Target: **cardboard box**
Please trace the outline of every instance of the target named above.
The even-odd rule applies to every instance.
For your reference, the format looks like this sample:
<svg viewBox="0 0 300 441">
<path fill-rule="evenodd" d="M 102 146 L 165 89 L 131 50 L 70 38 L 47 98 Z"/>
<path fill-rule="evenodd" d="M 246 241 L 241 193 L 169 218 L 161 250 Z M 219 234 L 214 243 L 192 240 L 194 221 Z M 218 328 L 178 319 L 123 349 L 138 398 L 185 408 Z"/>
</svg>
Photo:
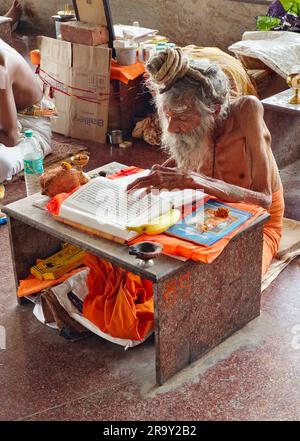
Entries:
<svg viewBox="0 0 300 441">
<path fill-rule="evenodd" d="M 59 114 L 58 118 L 52 119 L 52 131 L 79 139 L 105 143 L 107 135 L 110 81 L 111 50 L 102 46 L 86 46 L 42 36 L 40 41 L 41 59 L 41 75 L 49 84 L 48 88 L 54 87 L 54 101 Z"/>
<path fill-rule="evenodd" d="M 109 36 L 108 29 L 104 26 L 87 23 L 76 21 L 70 21 L 72 22 L 61 23 L 61 36 L 63 40 L 73 43 L 82 44 L 91 46 L 95 46 L 108 43 L 109 41 Z"/>
</svg>

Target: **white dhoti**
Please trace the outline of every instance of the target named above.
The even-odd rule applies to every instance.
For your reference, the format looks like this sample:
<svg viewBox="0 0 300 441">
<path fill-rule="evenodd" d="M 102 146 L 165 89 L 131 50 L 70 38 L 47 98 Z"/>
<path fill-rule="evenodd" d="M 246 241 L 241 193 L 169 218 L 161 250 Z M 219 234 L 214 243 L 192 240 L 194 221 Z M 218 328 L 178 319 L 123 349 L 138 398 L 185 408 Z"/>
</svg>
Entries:
<svg viewBox="0 0 300 441">
<path fill-rule="evenodd" d="M 9 180 L 16 174 L 23 170 L 23 146 L 24 140 L 23 140 L 14 147 L 7 147 L 0 143 L 0 184 L 6 180 Z M 44 157 L 48 155 L 52 151 L 51 142 L 52 133 L 51 132 L 51 122 L 49 117 L 36 117 L 20 114 L 18 114 L 18 121 L 22 131 L 28 129 L 32 129 L 37 137 L 38 137 L 42 148 Z"/>
</svg>

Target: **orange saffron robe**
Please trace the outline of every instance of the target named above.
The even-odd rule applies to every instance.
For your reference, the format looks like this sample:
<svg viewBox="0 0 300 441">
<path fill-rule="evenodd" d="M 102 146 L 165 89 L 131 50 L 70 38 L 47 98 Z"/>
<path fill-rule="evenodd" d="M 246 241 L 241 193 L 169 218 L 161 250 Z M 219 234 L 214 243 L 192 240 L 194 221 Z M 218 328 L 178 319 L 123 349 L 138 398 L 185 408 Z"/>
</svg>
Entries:
<svg viewBox="0 0 300 441">
<path fill-rule="evenodd" d="M 284 201 L 283 192 L 282 188 L 272 194 L 272 204 L 269 210 L 269 213 L 271 217 L 268 222 L 264 225 L 263 257 L 262 268 L 262 276 L 266 273 L 271 262 L 274 256 L 276 256 L 279 247 L 279 243 L 282 235 L 282 229 L 284 209 Z"/>
<path fill-rule="evenodd" d="M 143 340 L 153 328 L 154 320 L 153 286 L 152 282 L 110 263 L 91 254 L 87 253 L 84 264 L 90 269 L 87 280 L 88 294 L 84 300 L 83 315 L 97 326 L 104 332 L 107 333 L 113 337 L 136 340 Z"/>
</svg>

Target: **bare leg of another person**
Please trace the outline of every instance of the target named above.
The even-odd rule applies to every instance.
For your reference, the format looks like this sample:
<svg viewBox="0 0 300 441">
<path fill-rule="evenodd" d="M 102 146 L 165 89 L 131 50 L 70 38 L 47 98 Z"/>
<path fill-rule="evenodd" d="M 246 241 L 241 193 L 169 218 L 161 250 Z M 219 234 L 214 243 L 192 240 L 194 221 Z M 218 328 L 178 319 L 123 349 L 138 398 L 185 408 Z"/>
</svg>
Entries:
<svg viewBox="0 0 300 441">
<path fill-rule="evenodd" d="M 12 20 L 12 30 L 15 30 L 22 15 L 23 9 L 22 5 L 17 1 L 19 0 L 14 0 L 12 5 L 8 12 L 4 15 L 7 17 L 11 18 Z"/>
</svg>

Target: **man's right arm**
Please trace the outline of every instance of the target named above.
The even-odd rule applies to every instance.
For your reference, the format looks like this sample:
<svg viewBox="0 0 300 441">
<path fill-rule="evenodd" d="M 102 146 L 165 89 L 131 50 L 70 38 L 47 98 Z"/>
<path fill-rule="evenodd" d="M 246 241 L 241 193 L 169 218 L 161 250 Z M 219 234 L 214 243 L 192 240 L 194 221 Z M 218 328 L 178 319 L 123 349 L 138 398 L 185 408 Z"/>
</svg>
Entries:
<svg viewBox="0 0 300 441">
<path fill-rule="evenodd" d="M 6 70 L 4 66 L 0 66 L 0 143 L 1 143 L 8 147 L 12 147 L 16 145 L 18 141 L 19 136 L 19 132 L 17 120 L 17 113 L 16 106 L 11 83 L 8 77 Z"/>
</svg>

